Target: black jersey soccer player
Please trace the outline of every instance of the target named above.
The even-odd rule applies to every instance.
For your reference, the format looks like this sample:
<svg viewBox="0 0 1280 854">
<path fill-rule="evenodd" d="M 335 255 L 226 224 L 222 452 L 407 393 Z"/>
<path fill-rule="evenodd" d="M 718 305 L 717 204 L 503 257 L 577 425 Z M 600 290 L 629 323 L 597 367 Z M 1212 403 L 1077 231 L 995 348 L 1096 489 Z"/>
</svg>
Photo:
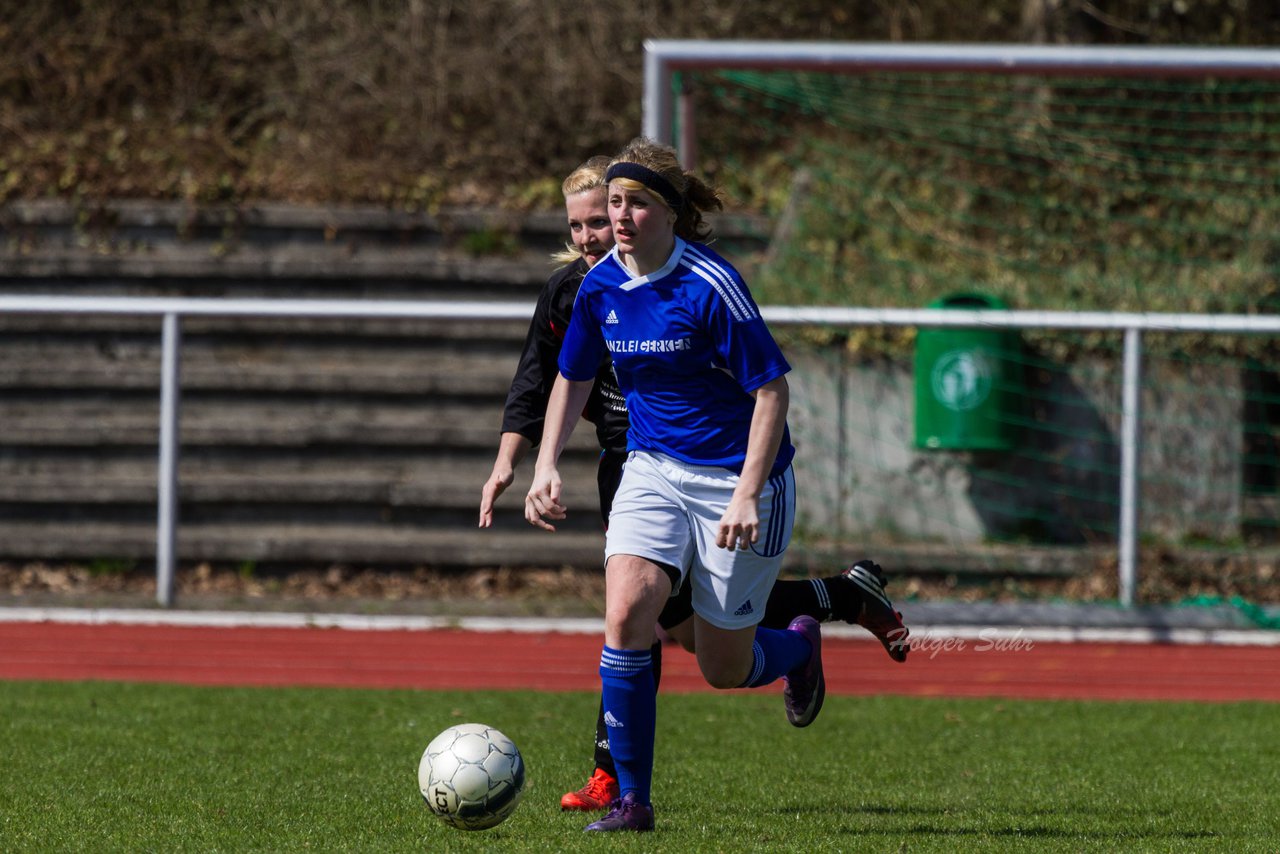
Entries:
<svg viewBox="0 0 1280 854">
<path fill-rule="evenodd" d="M 479 526 L 491 526 L 495 501 L 513 482 L 516 468 L 541 436 L 550 391 L 558 370 L 557 362 L 578 289 L 586 272 L 615 246 L 606 204 L 605 172 L 610 158 L 594 157 L 575 169 L 562 184 L 571 243 L 554 258 L 563 264 L 547 281 L 539 296 L 504 411 L 498 452 L 490 476 L 482 490 Z M 777 580 L 768 598 L 762 625 L 783 628 L 798 614 L 809 614 L 820 620 L 840 620 L 870 627 L 896 660 L 906 658 L 905 634 L 895 616 L 892 625 L 884 623 L 885 606 L 865 604 L 869 597 L 883 598 L 881 569 L 870 561 L 862 561 L 839 574 L 821 579 Z M 625 404 L 609 358 L 601 360 L 583 416 L 594 424 L 601 452 L 597 476 L 601 514 L 606 525 L 626 457 L 628 419 Z M 593 811 L 606 808 L 618 795 L 617 773 L 610 752 L 602 702 L 597 720 L 594 771 L 583 788 L 564 794 L 561 809 Z M 657 624 L 688 648 L 692 648 L 692 606 L 689 588 L 685 585 L 660 613 Z M 655 684 L 660 674 L 661 643 L 652 644 Z"/>
</svg>

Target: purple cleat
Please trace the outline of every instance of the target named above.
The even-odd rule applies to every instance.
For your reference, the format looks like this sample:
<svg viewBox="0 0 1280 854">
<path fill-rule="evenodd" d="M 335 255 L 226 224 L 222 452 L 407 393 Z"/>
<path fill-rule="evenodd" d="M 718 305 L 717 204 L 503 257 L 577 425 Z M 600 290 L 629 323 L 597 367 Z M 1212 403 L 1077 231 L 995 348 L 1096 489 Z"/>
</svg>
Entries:
<svg viewBox="0 0 1280 854">
<path fill-rule="evenodd" d="M 654 827 L 654 812 L 652 806 L 637 802 L 635 794 L 630 792 L 611 802 L 609 812 L 602 818 L 588 825 L 584 831 L 593 832 L 631 831 L 638 832 L 652 831 Z"/>
<path fill-rule="evenodd" d="M 812 649 L 808 661 L 785 676 L 784 699 L 788 721 L 795 727 L 805 727 L 812 723 L 821 709 L 825 695 L 825 683 L 821 655 L 821 634 L 818 622 L 810 616 L 802 615 L 792 621 L 787 630 L 798 632 L 810 642 Z"/>
</svg>

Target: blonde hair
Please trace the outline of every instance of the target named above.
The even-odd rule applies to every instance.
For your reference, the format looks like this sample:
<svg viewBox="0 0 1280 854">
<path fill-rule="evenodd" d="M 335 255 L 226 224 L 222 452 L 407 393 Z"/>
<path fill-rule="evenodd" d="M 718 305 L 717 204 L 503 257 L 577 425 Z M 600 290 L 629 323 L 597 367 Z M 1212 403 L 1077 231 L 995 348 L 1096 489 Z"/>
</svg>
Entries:
<svg viewBox="0 0 1280 854">
<path fill-rule="evenodd" d="M 705 241 L 711 234 L 711 226 L 703 220 L 703 212 L 723 209 L 723 202 L 719 192 L 700 177 L 682 168 L 675 148 L 638 136 L 611 160 L 610 166 L 623 163 L 635 163 L 661 176 L 681 197 L 682 203 L 677 210 L 660 193 L 638 181 L 627 178 L 614 179 L 622 186 L 631 190 L 644 189 L 676 215 L 673 232 L 684 240 Z"/>
<path fill-rule="evenodd" d="M 565 198 L 605 186 L 605 174 L 610 161 L 610 157 L 598 155 L 590 158 L 574 169 L 562 182 L 562 193 Z M 567 242 L 564 249 L 552 253 L 551 259 L 557 267 L 572 263 L 583 257 L 580 251 L 572 242 Z"/>
</svg>

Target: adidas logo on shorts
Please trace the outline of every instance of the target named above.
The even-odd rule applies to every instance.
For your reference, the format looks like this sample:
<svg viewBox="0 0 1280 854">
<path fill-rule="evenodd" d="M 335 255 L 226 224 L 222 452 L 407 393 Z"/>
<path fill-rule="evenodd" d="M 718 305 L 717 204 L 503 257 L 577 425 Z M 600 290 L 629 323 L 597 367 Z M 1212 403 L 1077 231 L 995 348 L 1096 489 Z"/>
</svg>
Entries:
<svg viewBox="0 0 1280 854">
<path fill-rule="evenodd" d="M 750 601 L 751 600 L 747 600 L 734 612 L 734 616 L 746 616 L 752 614 L 754 610 Z"/>
</svg>

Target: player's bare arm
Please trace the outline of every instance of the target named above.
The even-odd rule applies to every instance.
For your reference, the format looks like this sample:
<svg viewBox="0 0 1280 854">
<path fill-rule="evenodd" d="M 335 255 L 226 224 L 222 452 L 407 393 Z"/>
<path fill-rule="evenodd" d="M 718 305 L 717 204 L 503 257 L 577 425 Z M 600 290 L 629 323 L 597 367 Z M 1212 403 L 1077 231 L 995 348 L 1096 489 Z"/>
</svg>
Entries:
<svg viewBox="0 0 1280 854">
<path fill-rule="evenodd" d="M 525 518 L 534 526 L 554 533 L 555 527 L 546 520 L 561 520 L 567 517 L 567 509 L 561 502 L 561 481 L 557 466 L 564 447 L 570 437 L 590 394 L 594 380 L 572 381 L 559 374 L 549 397 L 540 450 L 535 466 L 533 481 L 526 497 Z"/>
<path fill-rule="evenodd" d="M 531 442 L 519 433 L 505 432 L 501 435 L 499 449 L 491 474 L 482 489 L 482 497 L 479 514 L 479 527 L 487 528 L 492 526 L 494 504 L 497 499 L 514 481 L 514 472 L 531 447 Z"/>
<path fill-rule="evenodd" d="M 780 377 L 751 392 L 755 399 L 746 455 L 739 481 L 719 526 L 716 541 L 718 547 L 730 549 L 747 549 L 759 540 L 758 500 L 780 447 L 789 406 L 789 387 L 785 377 Z"/>
</svg>

